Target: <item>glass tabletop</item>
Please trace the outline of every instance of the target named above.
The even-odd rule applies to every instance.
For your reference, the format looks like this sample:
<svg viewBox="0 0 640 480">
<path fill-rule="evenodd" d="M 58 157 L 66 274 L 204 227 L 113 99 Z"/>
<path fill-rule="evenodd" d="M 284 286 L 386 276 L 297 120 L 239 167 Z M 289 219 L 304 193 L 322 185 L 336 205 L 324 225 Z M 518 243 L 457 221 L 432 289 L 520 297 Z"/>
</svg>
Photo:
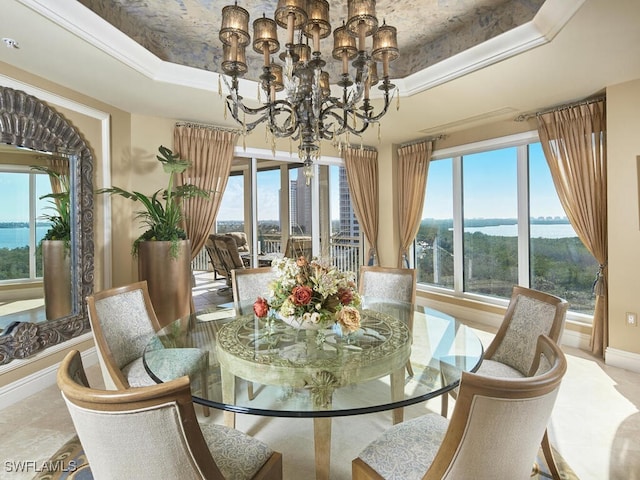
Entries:
<svg viewBox="0 0 640 480">
<path fill-rule="evenodd" d="M 202 371 L 190 373 L 194 402 L 231 412 L 286 417 L 318 417 L 351 415 L 395 409 L 430 399 L 456 387 L 462 371 L 476 371 L 484 354 L 481 342 L 471 329 L 447 314 L 420 306 L 364 297 L 362 304 L 360 329 L 347 335 L 337 326 L 315 330 L 298 329 L 278 319 L 257 319 L 250 304 L 235 308 L 218 308 L 198 313 L 176 321 L 159 331 L 146 348 L 143 360 L 148 373 L 158 382 L 169 381 L 184 373 L 175 364 L 182 348 L 199 348 L 208 356 L 208 362 L 203 362 Z M 253 387 L 254 395 L 250 397 L 248 387 Z"/>
</svg>

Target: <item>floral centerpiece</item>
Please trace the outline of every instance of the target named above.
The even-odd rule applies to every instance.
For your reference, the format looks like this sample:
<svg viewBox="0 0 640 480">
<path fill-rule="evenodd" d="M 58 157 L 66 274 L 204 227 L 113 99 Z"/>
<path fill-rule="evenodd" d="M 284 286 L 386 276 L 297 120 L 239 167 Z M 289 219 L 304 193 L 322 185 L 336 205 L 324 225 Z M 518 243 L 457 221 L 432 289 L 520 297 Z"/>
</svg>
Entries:
<svg viewBox="0 0 640 480">
<path fill-rule="evenodd" d="M 277 276 L 270 286 L 270 298 L 258 297 L 253 306 L 256 317 L 263 318 L 273 313 L 297 328 L 315 328 L 330 327 L 337 323 L 346 334 L 355 331 L 360 327 L 360 313 L 358 309 L 361 300 L 356 288 L 354 272 L 342 272 L 328 262 L 316 259 L 309 261 L 302 256 L 296 259 L 286 258 L 275 259 L 272 264 Z"/>
</svg>

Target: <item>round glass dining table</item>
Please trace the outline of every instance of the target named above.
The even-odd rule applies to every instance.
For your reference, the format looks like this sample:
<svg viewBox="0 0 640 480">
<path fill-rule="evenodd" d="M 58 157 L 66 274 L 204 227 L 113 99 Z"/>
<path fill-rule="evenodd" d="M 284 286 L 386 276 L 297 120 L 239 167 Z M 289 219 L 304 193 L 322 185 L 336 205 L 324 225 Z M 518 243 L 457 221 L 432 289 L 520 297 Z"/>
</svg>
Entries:
<svg viewBox="0 0 640 480">
<path fill-rule="evenodd" d="M 183 373 L 166 358 L 177 358 L 163 353 L 165 349 L 198 348 L 209 352 L 205 375 L 194 375 L 191 379 L 194 402 L 224 411 L 225 425 L 235 427 L 235 413 L 280 417 L 311 417 L 314 422 L 316 480 L 329 479 L 331 418 L 392 410 L 394 424 L 403 421 L 403 408 L 444 394 L 458 385 L 461 372 L 478 370 L 483 354 L 482 343 L 473 331 L 450 315 L 422 306 L 366 297 L 362 301 L 360 329 L 351 333 L 343 332 L 338 325 L 314 330 L 298 329 L 274 317 L 256 318 L 250 304 L 216 308 L 179 319 L 159 331 L 146 347 L 143 359 L 146 370 L 156 382 L 167 382 Z"/>
</svg>

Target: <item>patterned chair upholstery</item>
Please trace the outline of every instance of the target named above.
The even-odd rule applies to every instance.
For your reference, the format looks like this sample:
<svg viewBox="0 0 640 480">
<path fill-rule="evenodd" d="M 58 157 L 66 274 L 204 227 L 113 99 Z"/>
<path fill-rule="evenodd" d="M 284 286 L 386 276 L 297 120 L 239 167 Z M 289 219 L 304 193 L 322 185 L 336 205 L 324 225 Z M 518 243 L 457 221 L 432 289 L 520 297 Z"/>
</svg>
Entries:
<svg viewBox="0 0 640 480">
<path fill-rule="evenodd" d="M 267 296 L 269 292 L 269 285 L 276 277 L 275 271 L 270 267 L 259 267 L 250 269 L 232 270 L 232 282 L 234 305 L 236 311 L 240 314 L 248 314 L 252 312 L 252 307 L 253 303 L 258 296 Z M 248 387 L 248 397 L 251 401 L 255 398 L 253 382 L 249 382 Z"/>
<path fill-rule="evenodd" d="M 106 290 L 87 297 L 88 314 L 95 341 L 104 382 L 107 389 L 118 390 L 157 384 L 146 371 L 143 364 L 143 353 L 154 337 L 155 332 L 161 328 L 156 316 L 148 293 L 146 280 L 125 286 Z M 202 389 L 206 389 L 209 359 L 207 351 L 195 348 L 171 349 L 163 349 L 161 345 L 156 345 L 153 353 L 166 368 L 163 378 L 176 378 L 183 375 L 198 376 Z M 205 415 L 209 413 L 208 407 L 204 407 Z"/>
<path fill-rule="evenodd" d="M 396 268 L 373 266 L 360 266 L 359 289 L 360 294 L 371 297 L 407 303 L 414 303 L 416 291 L 416 269 Z"/>
<path fill-rule="evenodd" d="M 564 328 L 567 310 L 569 305 L 567 301 L 559 297 L 535 290 L 519 286 L 513 288 L 511 299 L 501 326 L 486 351 L 481 365 L 477 373 L 498 378 L 521 378 L 527 376 L 535 360 L 537 339 L 541 335 L 546 335 L 558 344 Z M 554 478 L 559 478 L 546 432 L 542 444 L 546 461 Z M 443 365 L 443 374 L 449 378 L 459 374 L 459 370 Z M 448 408 L 447 395 L 442 395 L 442 415 L 446 416 Z M 449 393 L 455 398 L 458 390 L 453 390 Z"/>
<path fill-rule="evenodd" d="M 408 307 L 405 311 L 395 312 L 389 312 L 397 315 L 400 314 L 406 316 L 407 327 L 413 332 L 413 308 L 412 304 L 415 303 L 416 287 L 416 269 L 397 268 L 374 266 L 361 266 L 359 277 L 359 293 L 366 297 L 390 301 L 400 302 Z M 407 362 L 406 368 L 409 375 L 413 377 L 413 370 L 410 362 Z"/>
<path fill-rule="evenodd" d="M 530 477 L 539 446 L 553 409 L 562 378 L 566 370 L 566 359 L 556 343 L 542 334 L 538 340 L 534 364 L 526 377 L 505 379 L 464 372 L 461 379 L 458 399 L 450 421 L 436 414 L 428 414 L 394 426 L 367 446 L 352 463 L 352 479 L 419 480 L 431 480 L 480 478 L 495 479 L 526 479 Z"/>
<path fill-rule="evenodd" d="M 276 274 L 272 267 L 260 267 L 251 269 L 237 270 L 232 271 L 232 286 L 234 294 L 234 306 L 239 314 L 251 313 L 253 301 L 260 296 L 264 297 L 269 295 L 269 284 L 276 279 Z"/>
<path fill-rule="evenodd" d="M 246 480 L 254 478 L 282 480 L 282 456 L 262 442 L 239 431 L 215 424 L 199 424 L 193 406 L 189 378 L 185 376 L 169 382 L 148 387 L 132 388 L 124 392 L 96 390 L 89 387 L 78 351 L 70 351 L 59 367 L 57 381 L 93 474 L 94 478 L 145 479 L 211 479 Z"/>
</svg>

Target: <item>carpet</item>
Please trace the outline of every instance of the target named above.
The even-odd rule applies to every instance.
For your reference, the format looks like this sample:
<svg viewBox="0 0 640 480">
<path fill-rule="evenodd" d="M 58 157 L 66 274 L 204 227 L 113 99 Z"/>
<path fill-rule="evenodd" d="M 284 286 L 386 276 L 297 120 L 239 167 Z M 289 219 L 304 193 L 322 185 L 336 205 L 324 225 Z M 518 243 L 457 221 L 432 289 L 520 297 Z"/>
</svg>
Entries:
<svg viewBox="0 0 640 480">
<path fill-rule="evenodd" d="M 50 459 L 40 466 L 40 472 L 35 476 L 33 480 L 94 480 L 81 444 L 77 436 L 73 436 L 57 451 L 53 455 Z"/>
<path fill-rule="evenodd" d="M 70 439 L 43 465 L 48 468 L 42 469 L 47 471 L 42 471 L 32 480 L 93 480 L 92 474 L 78 437 L 75 436 Z M 551 478 L 543 456 L 541 451 L 540 451 L 533 468 L 531 478 L 535 480 L 543 480 Z M 563 480 L 579 480 L 576 475 L 558 452 L 554 448 L 554 456 Z M 295 480 L 308 480 L 304 479 L 296 478 Z"/>
</svg>

